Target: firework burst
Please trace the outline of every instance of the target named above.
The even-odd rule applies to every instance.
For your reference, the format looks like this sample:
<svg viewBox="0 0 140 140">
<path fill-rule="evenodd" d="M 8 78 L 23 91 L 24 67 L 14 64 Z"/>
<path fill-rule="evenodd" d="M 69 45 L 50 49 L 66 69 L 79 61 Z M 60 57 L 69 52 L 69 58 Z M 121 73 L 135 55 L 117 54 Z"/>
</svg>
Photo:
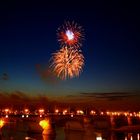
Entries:
<svg viewBox="0 0 140 140">
<path fill-rule="evenodd" d="M 65 80 L 67 78 L 72 78 L 76 76 L 80 76 L 79 75 L 82 70 L 84 63 L 84 57 L 81 52 L 81 50 L 76 49 L 72 49 L 66 46 L 64 47 L 62 47 L 58 52 L 54 53 L 51 60 L 52 60 L 52 62 L 51 67 L 52 67 L 54 72 L 57 76 L 58 77 L 62 79 L 63 80 Z"/>
<path fill-rule="evenodd" d="M 72 78 L 77 76 L 81 73 L 84 63 L 84 57 L 80 48 L 82 45 L 82 40 L 84 39 L 83 32 L 83 28 L 76 23 L 74 22 L 64 22 L 66 23 L 59 28 L 58 28 L 57 32 L 58 42 L 60 42 L 61 47 L 60 50 L 55 53 L 53 53 L 51 60 L 51 64 L 50 66 L 57 77 L 62 78 L 60 79 L 64 80 L 68 78 Z"/>
<path fill-rule="evenodd" d="M 58 41 L 59 41 L 61 46 L 63 47 L 65 46 L 70 47 L 77 48 L 81 46 L 82 46 L 82 41 L 84 38 L 83 32 L 83 28 L 76 23 L 74 22 L 69 23 L 71 22 L 65 22 L 64 26 L 63 24 L 59 29 L 58 27 L 57 33 Z"/>
</svg>

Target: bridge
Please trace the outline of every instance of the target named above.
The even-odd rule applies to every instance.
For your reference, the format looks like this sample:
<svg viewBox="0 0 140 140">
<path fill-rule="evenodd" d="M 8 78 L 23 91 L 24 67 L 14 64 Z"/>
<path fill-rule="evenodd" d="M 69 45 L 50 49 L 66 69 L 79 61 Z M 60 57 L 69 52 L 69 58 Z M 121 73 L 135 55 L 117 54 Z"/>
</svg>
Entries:
<svg viewBox="0 0 140 140">
<path fill-rule="evenodd" d="M 46 115 L 41 115 L 43 116 L 37 115 L 12 115 L 4 116 L 6 115 L 1 115 L 0 118 L 4 119 L 7 122 L 15 122 L 15 123 L 20 121 L 21 122 L 34 122 L 39 123 L 40 120 L 46 119 L 50 120 L 51 123 L 57 125 L 65 126 L 66 122 L 70 121 L 74 121 L 78 122 L 82 124 L 88 124 L 88 123 L 94 126 L 94 127 L 108 128 L 118 128 L 124 126 L 128 126 L 133 125 L 140 124 L 140 117 L 136 116 L 126 116 L 122 115 L 118 116 L 100 115 L 69 115 L 71 114 L 63 115 L 53 114 L 50 114 Z"/>
</svg>

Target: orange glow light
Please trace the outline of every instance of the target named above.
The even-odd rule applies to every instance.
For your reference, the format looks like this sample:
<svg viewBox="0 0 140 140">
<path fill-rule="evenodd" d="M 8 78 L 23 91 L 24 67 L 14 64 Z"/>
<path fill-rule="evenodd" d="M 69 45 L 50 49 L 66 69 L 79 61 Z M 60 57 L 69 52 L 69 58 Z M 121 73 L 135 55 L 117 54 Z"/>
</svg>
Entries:
<svg viewBox="0 0 140 140">
<path fill-rule="evenodd" d="M 9 109 L 5 109 L 6 114 L 8 111 L 9 113 Z"/>
<path fill-rule="evenodd" d="M 102 137 L 96 137 L 96 140 L 102 140 Z"/>
<path fill-rule="evenodd" d="M 47 129 L 49 126 L 49 120 L 43 120 L 39 122 L 39 124 L 43 129 Z"/>
<path fill-rule="evenodd" d="M 108 111 L 105 113 L 108 115 L 110 115 L 110 112 Z"/>
<path fill-rule="evenodd" d="M 82 115 L 83 114 L 85 113 L 81 110 L 77 110 L 77 114 L 81 115 L 80 114 Z"/>
<path fill-rule="evenodd" d="M 64 116 L 67 112 L 67 110 L 64 110 L 63 113 Z"/>
<path fill-rule="evenodd" d="M 5 122 L 2 120 L 0 120 L 0 128 L 2 128 L 3 127 Z"/>
<path fill-rule="evenodd" d="M 101 115 L 104 115 L 104 112 L 101 112 Z"/>
<path fill-rule="evenodd" d="M 90 114 L 93 114 L 91 115 L 96 114 L 96 112 L 92 110 L 91 110 Z"/>
<path fill-rule="evenodd" d="M 137 140 L 140 140 L 140 136 L 138 132 L 137 136 Z"/>
<path fill-rule="evenodd" d="M 29 113 L 29 109 L 28 109 L 23 110 L 27 113 L 28 111 Z"/>
<path fill-rule="evenodd" d="M 44 113 L 44 109 L 39 109 L 39 113 L 42 114 Z"/>
<path fill-rule="evenodd" d="M 55 113 L 58 113 L 60 111 L 57 109 L 56 108 Z"/>
<path fill-rule="evenodd" d="M 130 114 L 131 118 L 133 115 L 131 112 Z"/>
</svg>

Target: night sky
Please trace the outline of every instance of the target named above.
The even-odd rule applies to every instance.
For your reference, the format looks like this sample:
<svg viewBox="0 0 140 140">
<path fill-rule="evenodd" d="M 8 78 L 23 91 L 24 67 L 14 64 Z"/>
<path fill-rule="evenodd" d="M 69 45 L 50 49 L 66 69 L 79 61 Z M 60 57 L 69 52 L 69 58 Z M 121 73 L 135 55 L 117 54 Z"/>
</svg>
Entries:
<svg viewBox="0 0 140 140">
<path fill-rule="evenodd" d="M 31 1 L 27 3 L 16 2 L 11 1 L 10 3 L 6 3 L 0 4 L 0 93 L 12 93 L 16 91 L 20 91 L 29 95 L 40 95 L 65 97 L 84 97 L 83 99 L 91 97 L 95 98 L 106 98 L 110 100 L 117 100 L 121 98 L 125 99 L 134 95 L 134 98 L 139 97 L 140 89 L 140 33 L 138 29 L 140 24 L 140 11 L 137 3 L 124 3 L 115 1 L 111 2 L 101 1 L 90 3 L 79 2 L 79 3 L 68 2 L 56 3 L 39 2 Z M 85 35 L 85 39 L 83 42 L 82 50 L 85 58 L 85 64 L 82 72 L 79 77 L 65 80 L 64 81 L 51 79 L 50 75 L 47 72 L 49 61 L 53 53 L 60 49 L 60 46 L 57 40 L 56 31 L 65 21 L 75 21 L 84 28 Z"/>
</svg>

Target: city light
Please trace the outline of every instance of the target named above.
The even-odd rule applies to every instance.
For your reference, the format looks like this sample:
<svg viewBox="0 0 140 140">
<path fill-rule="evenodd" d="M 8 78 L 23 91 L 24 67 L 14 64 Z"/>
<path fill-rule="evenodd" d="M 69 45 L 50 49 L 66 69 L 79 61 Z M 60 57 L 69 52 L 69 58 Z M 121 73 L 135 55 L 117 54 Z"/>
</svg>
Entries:
<svg viewBox="0 0 140 140">
<path fill-rule="evenodd" d="M 63 113 L 63 115 L 66 115 L 68 111 L 66 110 L 64 110 Z"/>
<path fill-rule="evenodd" d="M 102 115 L 104 115 L 104 112 L 99 113 Z"/>
<path fill-rule="evenodd" d="M 25 114 L 29 114 L 29 109 L 24 109 Z"/>
<path fill-rule="evenodd" d="M 79 115 L 83 115 L 85 113 L 81 110 L 77 110 L 77 114 Z"/>
<path fill-rule="evenodd" d="M 42 114 L 44 114 L 44 109 L 39 109 L 39 113 Z"/>
<path fill-rule="evenodd" d="M 71 118 L 72 117 L 75 115 L 71 114 Z"/>
<path fill-rule="evenodd" d="M 140 134 L 138 132 L 137 136 L 137 140 L 140 140 Z"/>
<path fill-rule="evenodd" d="M 7 108 L 4 110 L 6 114 L 9 113 L 10 110 Z"/>
<path fill-rule="evenodd" d="M 96 137 L 96 140 L 102 140 L 102 137 Z"/>
<path fill-rule="evenodd" d="M 126 116 L 129 114 L 126 112 L 123 114 Z"/>
<path fill-rule="evenodd" d="M 1 112 L 0 113 L 4 115 L 7 119 L 10 115 L 21 115 L 22 117 L 26 117 L 27 114 L 27 118 L 30 114 L 35 115 L 40 115 L 38 116 L 43 117 L 45 114 L 45 110 L 44 108 L 38 109 L 34 111 L 31 111 L 27 108 L 26 108 L 22 110 L 11 110 L 8 108 L 4 109 L 1 109 Z M 135 117 L 140 118 L 140 112 L 133 112 L 117 111 L 97 111 L 97 112 L 93 110 L 90 111 L 85 113 L 89 113 L 91 115 L 95 115 L 97 114 L 102 116 L 102 115 L 106 116 L 104 115 L 111 116 L 120 116 L 131 117 Z M 54 113 L 56 115 L 69 115 L 67 114 L 71 115 L 72 112 L 67 111 L 70 109 L 68 108 L 62 108 L 64 107 L 60 108 L 58 110 L 58 108 L 51 112 L 50 110 L 46 111 L 50 113 L 47 113 L 48 116 L 48 114 L 52 114 Z M 85 112 L 83 110 L 79 109 L 75 112 L 72 113 L 76 114 L 75 113 L 78 115 L 84 115 Z M 26 116 L 23 116 L 24 115 Z"/>
<path fill-rule="evenodd" d="M 129 114 L 132 118 L 133 114 L 132 113 Z"/>
<path fill-rule="evenodd" d="M 105 113 L 108 115 L 110 115 L 110 112 L 108 111 Z"/>
<path fill-rule="evenodd" d="M 5 122 L 3 121 L 5 120 L 0 119 L 0 129 L 3 127 Z"/>
<path fill-rule="evenodd" d="M 97 114 L 96 113 L 95 111 L 91 110 L 90 114 L 93 115 Z"/>
<path fill-rule="evenodd" d="M 25 137 L 25 140 L 36 140 L 30 137 Z"/>
<path fill-rule="evenodd" d="M 43 129 L 47 129 L 49 126 L 49 120 L 43 120 L 39 122 L 39 124 Z"/>
<path fill-rule="evenodd" d="M 58 113 L 60 111 L 57 109 L 56 108 L 55 113 Z"/>
</svg>

